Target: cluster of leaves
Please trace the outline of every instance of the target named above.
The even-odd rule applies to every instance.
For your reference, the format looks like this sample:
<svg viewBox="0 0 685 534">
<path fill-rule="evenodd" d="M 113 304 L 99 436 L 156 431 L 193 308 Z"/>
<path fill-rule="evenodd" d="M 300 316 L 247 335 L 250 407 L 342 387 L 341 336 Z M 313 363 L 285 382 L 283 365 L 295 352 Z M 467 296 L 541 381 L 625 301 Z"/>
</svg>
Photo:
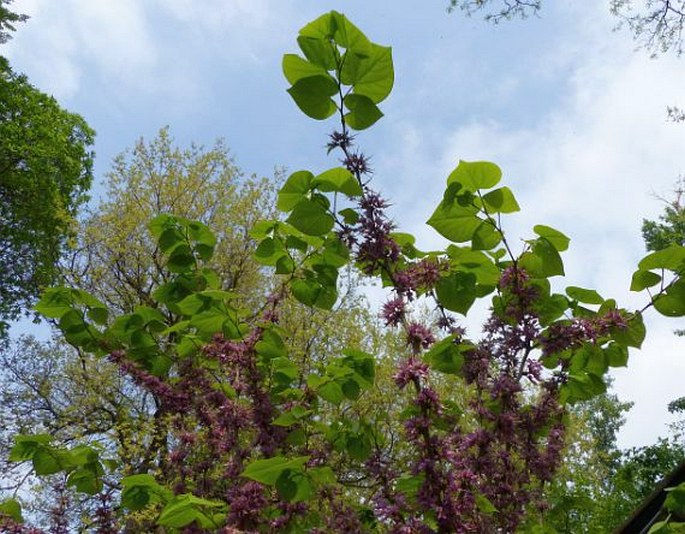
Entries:
<svg viewBox="0 0 685 534">
<path fill-rule="evenodd" d="M 0 61 L 0 137 L 0 223 L 2 230 L 0 237 L 0 336 L 4 334 L 5 321 L 15 319 L 35 302 L 42 289 L 56 282 L 58 273 L 57 264 L 74 229 L 74 219 L 77 209 L 87 200 L 86 193 L 91 184 L 93 154 L 89 149 L 93 142 L 94 133 L 80 116 L 67 112 L 52 98 L 33 87 L 24 76 L 14 73 L 5 61 Z"/>
<path fill-rule="evenodd" d="M 206 224 L 177 215 L 161 214 L 148 224 L 165 263 L 163 281 L 147 295 L 148 302 L 121 313 L 82 289 L 59 287 L 48 290 L 35 309 L 57 323 L 66 340 L 81 351 L 106 359 L 155 399 L 155 417 L 166 420 L 160 437 L 158 470 L 144 464 L 118 481 L 120 507 L 127 511 L 125 528 L 147 532 L 161 525 L 169 531 L 353 532 L 360 531 L 424 532 L 514 531 L 525 524 L 531 531 L 545 531 L 543 489 L 555 476 L 563 457 L 569 406 L 605 393 L 607 369 L 627 365 L 629 347 L 639 348 L 646 334 L 641 313 L 650 306 L 668 316 L 685 316 L 681 277 L 685 254 L 678 245 L 646 256 L 633 277 L 632 290 L 657 287 L 642 311 L 628 311 L 591 289 L 570 286 L 556 293 L 549 279 L 565 274 L 561 253 L 569 247 L 568 237 L 549 226 L 537 225 L 520 252 L 513 251 L 502 228 L 501 217 L 520 210 L 513 192 L 501 183 L 501 169 L 489 162 L 461 162 L 448 178 L 446 192 L 427 223 L 452 243 L 443 251 L 421 252 L 411 235 L 398 233 L 383 211 L 388 203 L 370 188 L 368 158 L 355 149 L 351 130 L 366 130 L 382 116 L 377 105 L 389 95 L 394 77 L 390 49 L 373 43 L 343 15 L 332 11 L 302 28 L 297 41 L 305 57 L 286 54 L 283 66 L 293 100 L 307 116 L 322 120 L 337 114 L 341 128 L 330 135 L 329 151 L 340 150 L 342 165 L 319 173 L 302 170 L 289 175 L 278 195 L 277 206 L 287 216 L 258 222 L 250 234 L 256 242 L 254 260 L 275 274 L 259 305 L 246 305 L 209 266 L 218 242 Z M 382 319 L 404 338 L 393 376 L 405 445 L 398 451 L 391 448 L 394 436 L 356 409 L 375 385 L 377 357 L 354 346 L 304 366 L 289 354 L 282 314 L 288 294 L 305 306 L 330 310 L 338 303 L 340 272 L 350 265 L 382 282 L 393 293 L 383 306 Z M 76 491 L 97 492 L 109 468 L 94 446 L 54 447 L 47 436 L 18 435 L 11 458 L 31 462 L 38 474 L 63 472 Z M 491 313 L 479 340 L 468 338 L 454 314 L 466 315 L 478 299 L 491 298 Z M 447 375 L 469 393 L 463 396 L 435 387 Z M 418 319 L 412 309 L 420 301 L 434 307 L 433 318 Z M 15 501 L 3 504 L 9 522 L 19 519 Z M 99 532 L 111 532 L 115 527 L 103 518 Z M 105 507 L 98 512 L 104 518 L 112 509 Z"/>
</svg>

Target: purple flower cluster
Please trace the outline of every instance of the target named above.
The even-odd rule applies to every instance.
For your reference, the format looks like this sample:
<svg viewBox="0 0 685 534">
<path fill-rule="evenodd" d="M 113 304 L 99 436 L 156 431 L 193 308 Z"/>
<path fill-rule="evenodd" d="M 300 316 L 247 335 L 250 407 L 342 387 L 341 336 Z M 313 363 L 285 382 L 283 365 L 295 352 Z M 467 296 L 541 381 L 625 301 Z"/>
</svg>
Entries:
<svg viewBox="0 0 685 534">
<path fill-rule="evenodd" d="M 382 308 L 381 316 L 384 320 L 387 326 L 397 326 L 403 323 L 406 316 L 406 303 L 403 297 L 397 296 L 385 302 Z"/>
<path fill-rule="evenodd" d="M 395 272 L 393 278 L 395 289 L 398 293 L 403 294 L 411 298 L 413 293 L 420 291 L 429 291 L 435 287 L 443 272 L 445 272 L 447 265 L 430 258 L 424 258 L 418 262 L 411 264 L 403 269 Z"/>
<path fill-rule="evenodd" d="M 575 349 L 586 343 L 597 343 L 613 329 L 624 329 L 628 326 L 626 320 L 618 310 L 609 310 L 604 315 L 585 318 L 575 318 L 569 321 L 553 323 L 544 333 L 540 335 L 538 341 L 545 356 L 559 353 L 569 349 Z"/>
<path fill-rule="evenodd" d="M 356 259 L 366 274 L 375 274 L 382 269 L 387 268 L 398 260 L 400 253 L 400 246 L 389 236 L 395 225 L 385 217 L 384 210 L 389 204 L 376 193 L 367 189 L 359 202 L 361 213 L 359 220 L 354 227 L 343 230 L 341 237 L 350 248 L 356 246 Z"/>
<path fill-rule="evenodd" d="M 406 329 L 407 343 L 415 353 L 427 348 L 435 342 L 435 339 L 430 329 L 426 326 L 417 322 L 412 322 L 407 325 Z"/>
<path fill-rule="evenodd" d="M 427 378 L 429 369 L 428 365 L 417 358 L 412 356 L 403 361 L 394 375 L 393 378 L 398 387 L 402 390 L 408 383 L 417 381 Z"/>
</svg>

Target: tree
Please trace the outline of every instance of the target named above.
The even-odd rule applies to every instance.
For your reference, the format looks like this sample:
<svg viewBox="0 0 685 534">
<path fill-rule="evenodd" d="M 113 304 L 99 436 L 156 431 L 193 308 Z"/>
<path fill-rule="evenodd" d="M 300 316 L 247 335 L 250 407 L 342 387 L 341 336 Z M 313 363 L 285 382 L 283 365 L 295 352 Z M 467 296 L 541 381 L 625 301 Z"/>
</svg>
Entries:
<svg viewBox="0 0 685 534">
<path fill-rule="evenodd" d="M 54 99 L 33 87 L 24 76 L 14 73 L 3 57 L 0 66 L 0 335 L 6 334 L 6 321 L 18 318 L 22 311 L 28 309 L 43 289 L 56 281 L 58 273 L 57 264 L 73 234 L 75 216 L 79 207 L 87 200 L 86 193 L 91 184 L 93 155 L 91 151 L 94 133 L 80 116 L 64 111 Z M 13 29 L 12 23 L 23 20 L 23 16 L 13 14 L 5 6 L 7 2 L 0 3 L 0 41 L 8 39 L 7 30 Z"/>
<path fill-rule="evenodd" d="M 141 139 L 115 159 L 108 175 L 107 197 L 80 222 L 73 251 L 61 266 L 62 279 L 86 289 L 118 313 L 132 313 L 144 306 L 155 306 L 172 325 L 180 318 L 155 302 L 153 296 L 172 276 L 164 267 L 163 254 L 145 229 L 147 221 L 160 212 L 197 219 L 219 229 L 215 253 L 210 265 L 223 291 L 231 291 L 248 310 L 260 302 L 273 283 L 266 269 L 252 257 L 257 244 L 249 233 L 257 221 L 278 216 L 274 213 L 275 189 L 281 180 L 278 174 L 270 180 L 244 176 L 236 166 L 224 142 L 218 141 L 209 148 L 193 145 L 187 148 L 177 147 L 167 127 L 152 140 Z M 52 435 L 56 444 L 67 444 L 80 439 L 99 442 L 117 467 L 104 486 L 111 490 L 124 475 L 160 470 L 166 460 L 166 439 L 170 422 L 159 414 L 159 398 L 121 374 L 116 364 L 58 342 L 42 344 L 30 338 L 17 340 L 0 358 L 3 370 L 0 380 L 2 415 L 5 425 L 0 434 L 1 458 L 8 459 L 12 435 L 43 431 Z M 340 351 L 344 344 L 353 342 L 370 347 L 378 344 L 374 318 L 363 300 L 352 293 L 354 279 L 346 283 L 349 291 L 333 311 L 305 309 L 290 302 L 283 302 L 284 341 L 292 358 L 307 371 L 317 367 L 326 353 Z M 54 519 L 54 487 L 66 504 L 62 509 L 72 529 L 92 528 L 82 517 L 92 517 L 100 504 L 100 497 L 78 498 L 58 474 L 46 484 L 34 486 L 33 497 L 26 505 L 40 524 L 49 525 Z M 1 471 L 7 490 L 25 489 L 36 480 L 23 480 L 22 468 L 9 461 Z M 134 529 L 135 520 L 129 518 L 129 528 Z"/>
<path fill-rule="evenodd" d="M 639 504 L 639 498 L 626 501 L 617 509 L 614 497 L 614 482 L 616 473 L 624 458 L 616 443 L 617 433 L 625 421 L 625 414 L 633 404 L 621 402 L 615 394 L 608 392 L 575 406 L 570 411 L 568 446 L 561 469 L 547 489 L 548 508 L 544 511 L 545 523 L 561 532 L 584 532 L 611 531 L 622 523 L 633 508 Z"/>
<path fill-rule="evenodd" d="M 282 64 L 295 104 L 312 119 L 340 119 L 327 147 L 341 154 L 342 165 L 317 173 L 304 170 L 292 173 L 278 191 L 276 205 L 286 216 L 259 221 L 249 234 L 256 242 L 254 258 L 272 278 L 257 305 L 247 306 L 239 293 L 228 290 L 212 266 L 218 239 L 204 223 L 164 212 L 147 223 L 153 242 L 161 254 L 160 285 L 149 293 L 149 303 L 123 313 L 83 289 L 62 286 L 46 290 L 36 310 L 57 322 L 66 341 L 91 358 L 105 358 L 154 401 L 154 418 L 164 422 L 154 462 L 144 462 L 135 473 L 119 473 L 93 443 L 59 443 L 49 434 L 16 435 L 9 460 L 30 463 L 37 475 L 59 474 L 80 494 L 101 494 L 110 475 L 118 479 L 115 494 L 128 531 L 235 532 L 513 532 L 526 524 L 530 510 L 544 510 L 544 493 L 562 464 L 571 407 L 605 393 L 608 369 L 627 365 L 629 348 L 640 348 L 646 334 L 642 314 L 652 308 L 666 315 L 685 316 L 684 247 L 648 254 L 640 263 L 630 288 L 638 292 L 663 282 L 642 308 L 630 312 L 592 289 L 570 286 L 557 294 L 549 278 L 565 275 L 561 255 L 569 246 L 568 236 L 546 225 L 536 225 L 521 253 L 513 253 L 501 219 L 520 209 L 512 190 L 500 185 L 502 170 L 491 162 L 460 162 L 448 178 L 446 190 L 428 224 L 451 243 L 444 250 L 420 251 L 413 236 L 397 231 L 385 212 L 388 202 L 371 188 L 368 157 L 356 148 L 351 130 L 366 130 L 383 116 L 378 106 L 392 91 L 394 76 L 391 49 L 373 43 L 341 13 L 330 12 L 303 27 L 297 40 L 304 57 L 287 53 Z M 352 345 L 339 349 L 326 334 L 313 337 L 323 349 L 301 359 L 287 342 L 295 303 L 330 314 L 340 305 L 341 276 L 353 268 L 391 289 L 380 316 L 402 342 L 395 359 L 393 413 L 403 428 L 404 447 L 394 452 L 383 425 L 362 410 L 375 386 L 378 355 L 357 330 L 351 337 Z M 480 336 L 468 336 L 454 314 L 467 315 L 477 300 L 490 298 L 491 308 Z M 611 463 L 611 445 L 622 410 L 607 410 L 609 426 L 595 425 L 595 442 L 609 451 L 600 460 Z M 0 503 L 0 520 L 15 529 L 22 516 L 17 501 Z M 99 506 L 97 532 L 112 532 L 112 503 Z M 460 385 L 456 395 L 436 387 L 445 377 Z M 533 529 L 545 531 L 543 513 Z M 428 314 L 417 313 L 422 303 L 431 308 Z"/>
<path fill-rule="evenodd" d="M 12 38 L 11 33 L 16 30 L 14 24 L 18 22 L 25 22 L 28 18 L 26 15 L 14 13 L 7 6 L 11 4 L 14 0 L 0 0 L 0 45 Z"/>
<path fill-rule="evenodd" d="M 609 11 L 619 19 L 618 27 L 626 25 L 632 33 L 639 45 L 655 55 L 671 51 L 680 56 L 683 51 L 683 29 L 685 25 L 685 0 L 642 0 L 638 3 L 634 0 L 609 0 Z M 448 11 L 459 9 L 470 15 L 485 10 L 485 19 L 495 23 L 518 17 L 524 18 L 532 14 L 537 14 L 542 8 L 542 0 L 449 0 Z"/>
</svg>

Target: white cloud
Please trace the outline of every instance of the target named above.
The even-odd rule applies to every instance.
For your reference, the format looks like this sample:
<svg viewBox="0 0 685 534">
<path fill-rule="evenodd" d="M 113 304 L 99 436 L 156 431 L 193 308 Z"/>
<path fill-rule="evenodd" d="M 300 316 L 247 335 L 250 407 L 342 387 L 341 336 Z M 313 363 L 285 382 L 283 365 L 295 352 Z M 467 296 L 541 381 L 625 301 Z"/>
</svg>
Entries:
<svg viewBox="0 0 685 534">
<path fill-rule="evenodd" d="M 542 54 L 552 60 L 550 71 L 566 70 L 565 94 L 557 99 L 561 104 L 544 115 L 533 119 L 528 124 L 475 120 L 454 129 L 439 141 L 427 131 L 436 124 L 402 123 L 395 127 L 397 140 L 402 147 L 386 165 L 398 180 L 398 204 L 415 205 L 410 228 L 434 245 L 440 242 L 426 231 L 423 222 L 440 199 L 447 174 L 459 160 L 494 160 L 504 169 L 505 181 L 517 196 L 524 212 L 504 221 L 512 237 L 531 237 L 534 223 L 554 226 L 572 236 L 571 250 L 564 255 L 568 277 L 563 284 L 597 288 L 606 297 L 616 297 L 621 305 L 631 308 L 646 304 L 647 296 L 628 292 L 631 275 L 645 249 L 639 233 L 643 217 L 655 218 L 663 208 L 652 193 L 668 196 L 680 172 L 685 169 L 682 147 L 683 127 L 667 123 L 664 110 L 682 91 L 682 65 L 668 56 L 655 61 L 633 51 L 626 35 L 610 34 L 611 20 L 590 12 L 575 14 L 581 37 L 569 31 L 569 39 Z M 617 373 L 615 389 L 624 400 L 636 401 L 620 439 L 625 446 L 649 443 L 665 431 L 666 403 L 685 393 L 681 380 L 685 373 L 685 340 L 675 338 L 670 331 L 683 325 L 657 316 L 650 310 L 648 339 L 643 350 L 632 354 L 629 369 Z M 489 93 L 494 102 L 498 94 L 496 88 Z M 516 80 L 507 79 L 507 83 L 516 86 Z M 435 142 L 442 148 L 436 153 Z"/>
<path fill-rule="evenodd" d="M 155 45 L 148 32 L 146 18 L 140 3 L 134 0 L 120 0 L 116 3 L 81 0 L 64 0 L 58 3 L 41 0 L 19 0 L 13 7 L 16 11 L 29 14 L 31 18 L 17 35 L 10 50 L 10 58 L 18 63 L 20 69 L 28 71 L 33 82 L 59 98 L 69 98 L 79 90 L 82 79 L 86 76 L 85 69 L 98 72 L 105 78 L 123 80 L 129 84 L 136 84 L 154 67 L 157 55 Z"/>
</svg>

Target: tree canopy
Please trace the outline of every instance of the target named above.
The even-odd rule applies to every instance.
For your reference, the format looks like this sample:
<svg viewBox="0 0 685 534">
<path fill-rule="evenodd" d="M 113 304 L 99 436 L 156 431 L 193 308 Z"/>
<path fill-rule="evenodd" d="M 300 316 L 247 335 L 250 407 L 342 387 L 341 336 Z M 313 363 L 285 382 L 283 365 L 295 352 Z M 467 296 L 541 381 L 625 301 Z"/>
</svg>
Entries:
<svg viewBox="0 0 685 534">
<path fill-rule="evenodd" d="M 73 232 L 76 213 L 87 199 L 86 193 L 91 186 L 92 174 L 94 133 L 81 116 L 65 111 L 54 99 L 32 86 L 24 75 L 15 73 L 4 59 L 0 63 L 0 336 L 5 330 L 5 321 L 15 319 L 32 305 L 42 289 L 55 282 L 58 274 L 57 265 Z M 12 29 L 11 23 L 22 20 L 22 16 L 11 14 L 4 5 L 0 5 L 0 24 L 3 28 L 2 39 L 8 39 L 4 29 Z"/>
<path fill-rule="evenodd" d="M 615 442 L 627 405 L 607 393 L 611 369 L 628 365 L 630 351 L 641 348 L 646 335 L 644 313 L 685 317 L 685 246 L 676 244 L 651 252 L 638 263 L 629 288 L 646 296 L 643 306 L 629 310 L 595 289 L 561 284 L 570 238 L 550 225 L 536 224 L 518 251 L 504 226 L 508 215 L 521 209 L 499 166 L 487 161 L 459 161 L 448 176 L 444 193 L 427 223 L 448 242 L 443 249 L 422 251 L 413 235 L 399 231 L 386 212 L 389 202 L 373 188 L 368 156 L 358 149 L 355 132 L 368 129 L 384 116 L 380 107 L 392 91 L 395 76 L 391 48 L 373 42 L 341 13 L 331 11 L 305 25 L 296 37 L 300 52 L 283 56 L 283 69 L 294 104 L 311 119 L 335 121 L 326 149 L 339 155 L 339 166 L 293 172 L 273 189 L 255 179 L 241 179 L 222 143 L 209 150 L 175 148 L 166 130 L 116 159 L 110 178 L 110 197 L 85 220 L 72 261 L 64 264 L 65 283 L 45 290 L 35 309 L 59 327 L 61 341 L 46 347 L 26 339 L 4 364 L 15 379 L 5 403 L 14 434 L 6 458 L 17 471 L 51 484 L 50 531 L 62 533 L 76 525 L 103 534 L 118 532 L 328 532 L 349 533 L 550 532 L 618 521 L 590 501 L 617 494 L 614 474 L 622 467 Z M 33 533 L 22 517 L 20 481 L 11 497 L 0 503 L 0 529 Z M 361 276 L 387 288 L 377 320 L 355 299 L 354 285 Z M 479 301 L 490 304 L 482 331 L 474 334 L 460 325 Z M 685 512 L 684 483 L 672 491 L 664 506 L 676 515 Z M 83 517 L 73 519 L 70 498 L 81 500 Z M 651 531 L 677 529 L 673 514 Z"/>
</svg>

